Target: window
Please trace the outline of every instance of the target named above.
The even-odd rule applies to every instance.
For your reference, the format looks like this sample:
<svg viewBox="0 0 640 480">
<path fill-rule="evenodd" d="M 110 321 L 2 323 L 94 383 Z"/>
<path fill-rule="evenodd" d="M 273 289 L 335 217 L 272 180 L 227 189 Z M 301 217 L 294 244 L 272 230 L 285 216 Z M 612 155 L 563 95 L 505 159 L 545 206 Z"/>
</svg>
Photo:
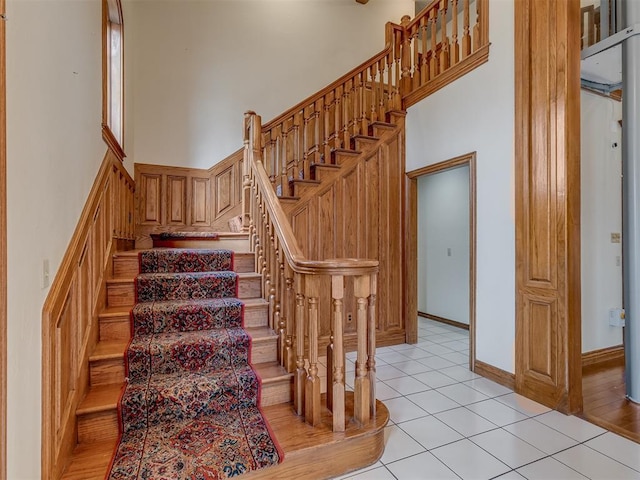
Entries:
<svg viewBox="0 0 640 480">
<path fill-rule="evenodd" d="M 123 115 L 124 94 L 123 79 L 123 34 L 122 9 L 120 0 L 103 0 L 103 123 L 103 137 L 111 149 L 122 159 L 124 158 L 123 143 L 123 132 L 124 128 Z"/>
</svg>

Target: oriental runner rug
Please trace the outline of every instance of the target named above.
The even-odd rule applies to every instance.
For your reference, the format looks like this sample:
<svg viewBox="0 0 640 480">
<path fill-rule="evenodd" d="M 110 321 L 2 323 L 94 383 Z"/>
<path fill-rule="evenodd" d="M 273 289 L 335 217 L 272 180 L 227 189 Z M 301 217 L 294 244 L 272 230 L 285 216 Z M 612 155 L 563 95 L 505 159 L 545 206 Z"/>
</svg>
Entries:
<svg viewBox="0 0 640 480">
<path fill-rule="evenodd" d="M 127 378 L 118 406 L 121 433 L 107 476 L 109 480 L 131 479 L 160 480 L 208 480 L 228 478 L 282 462 L 283 456 L 260 410 L 260 379 L 250 365 L 251 341 L 243 327 L 243 303 L 237 299 L 238 277 L 233 271 L 233 252 L 225 250 L 157 249 L 140 253 L 140 274 L 136 279 L 136 304 L 132 311 L 132 338 L 125 354 Z"/>
</svg>

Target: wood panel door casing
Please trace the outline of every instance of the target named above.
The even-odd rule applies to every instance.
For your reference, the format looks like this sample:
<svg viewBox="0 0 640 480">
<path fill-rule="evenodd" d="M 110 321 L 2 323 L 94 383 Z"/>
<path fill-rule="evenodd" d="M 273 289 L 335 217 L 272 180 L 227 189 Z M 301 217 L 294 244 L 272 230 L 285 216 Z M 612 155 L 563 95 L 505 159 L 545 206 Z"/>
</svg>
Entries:
<svg viewBox="0 0 640 480">
<path fill-rule="evenodd" d="M 417 342 L 417 326 L 418 308 L 417 303 L 418 265 L 418 178 L 424 175 L 434 174 L 467 165 L 469 169 L 469 308 L 469 369 L 475 372 L 476 303 L 476 152 L 469 153 L 406 173 L 406 181 L 407 199 L 405 217 L 406 244 L 405 249 L 405 280 L 407 287 L 410 291 L 407 295 L 412 301 L 407 306 L 407 331 L 415 335 L 415 339 L 412 343 Z M 413 321 L 413 325 L 408 324 Z"/>
<path fill-rule="evenodd" d="M 515 95 L 516 265 L 516 391 L 539 402 L 566 413 L 573 413 L 581 410 L 580 227 L 580 110 L 579 105 L 580 75 L 579 0 L 517 0 L 515 6 Z"/>
</svg>

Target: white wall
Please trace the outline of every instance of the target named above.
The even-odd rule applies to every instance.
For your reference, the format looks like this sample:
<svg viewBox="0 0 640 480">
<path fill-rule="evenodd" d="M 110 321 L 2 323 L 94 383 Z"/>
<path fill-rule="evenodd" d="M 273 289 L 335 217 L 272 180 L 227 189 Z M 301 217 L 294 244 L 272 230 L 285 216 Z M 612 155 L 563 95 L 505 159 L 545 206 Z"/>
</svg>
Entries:
<svg viewBox="0 0 640 480">
<path fill-rule="evenodd" d="M 8 435 L 7 443 L 8 479 L 40 479 L 41 377 L 41 311 L 48 289 L 42 287 L 42 261 L 48 258 L 53 278 L 72 234 L 106 149 L 101 139 L 101 7 L 99 1 L 55 0 L 7 0 L 7 72 L 8 294 Z"/>
<path fill-rule="evenodd" d="M 582 288 L 582 351 L 586 352 L 622 344 L 622 328 L 609 326 L 608 319 L 609 308 L 622 308 L 622 268 L 620 264 L 622 253 L 621 243 L 611 243 L 611 233 L 622 233 L 621 178 L 621 127 L 618 122 L 622 117 L 622 103 L 591 93 L 582 91 L 581 96 L 581 266 Z"/>
<path fill-rule="evenodd" d="M 469 166 L 463 166 L 441 172 L 419 177 L 417 181 L 418 201 L 418 306 L 419 311 L 469 325 Z"/>
<path fill-rule="evenodd" d="M 491 0 L 490 5 L 490 49 L 489 62 L 410 108 L 407 117 L 407 172 L 473 151 L 477 151 L 477 224 L 476 359 L 513 373 L 515 369 L 515 260 L 514 165 L 514 19 L 513 2 L 504 0 Z"/>
<path fill-rule="evenodd" d="M 384 48 L 384 26 L 387 21 L 399 22 L 403 14 L 414 15 L 414 0 L 374 0 L 363 6 L 350 0 L 124 0 L 125 58 L 128 77 L 126 97 L 127 132 L 124 149 L 134 162 L 208 168 L 242 146 L 242 118 L 245 110 L 255 110 L 265 123 L 336 79 Z"/>
</svg>

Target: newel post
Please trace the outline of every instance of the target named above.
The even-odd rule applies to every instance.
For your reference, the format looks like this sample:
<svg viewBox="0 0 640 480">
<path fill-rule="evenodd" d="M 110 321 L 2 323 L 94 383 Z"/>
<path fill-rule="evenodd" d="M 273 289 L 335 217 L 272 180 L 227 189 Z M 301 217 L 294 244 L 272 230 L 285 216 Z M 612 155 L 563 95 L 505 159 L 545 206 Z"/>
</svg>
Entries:
<svg viewBox="0 0 640 480">
<path fill-rule="evenodd" d="M 401 74 L 400 88 L 402 97 L 411 91 L 411 39 L 408 27 L 410 20 L 410 16 L 406 15 L 401 18 L 402 33 Z"/>
<path fill-rule="evenodd" d="M 243 158 L 243 167 L 242 218 L 242 228 L 244 232 L 249 232 L 250 222 L 251 186 L 250 174 L 252 161 L 261 161 L 261 144 L 260 140 L 261 130 L 261 117 L 251 110 L 244 113 L 243 124 L 243 143 L 244 147 Z"/>
</svg>

